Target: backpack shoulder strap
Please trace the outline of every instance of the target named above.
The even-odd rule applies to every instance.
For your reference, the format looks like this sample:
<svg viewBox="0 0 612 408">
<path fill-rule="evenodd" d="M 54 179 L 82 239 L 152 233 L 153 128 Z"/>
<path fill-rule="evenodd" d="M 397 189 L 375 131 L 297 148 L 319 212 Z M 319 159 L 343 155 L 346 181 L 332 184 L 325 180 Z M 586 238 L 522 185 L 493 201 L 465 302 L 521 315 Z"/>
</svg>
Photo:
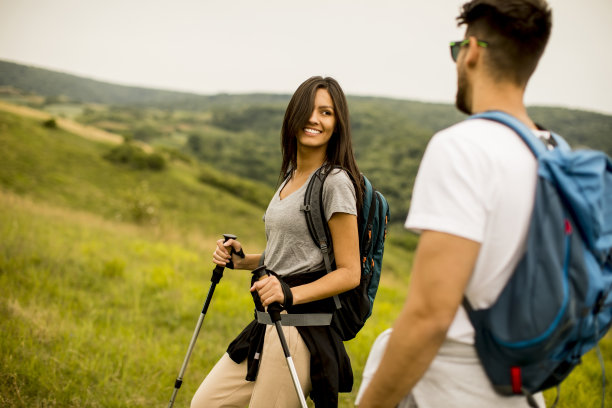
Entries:
<svg viewBox="0 0 612 408">
<path fill-rule="evenodd" d="M 468 119 L 486 119 L 498 122 L 507 126 L 516 132 L 527 145 L 536 157 L 538 158 L 547 151 L 545 146 L 533 133 L 525 124 L 513 116 L 501 111 L 488 111 L 473 115 Z M 558 141 L 559 136 L 555 135 L 555 141 Z"/>
<path fill-rule="evenodd" d="M 383 210 L 381 199 L 367 178 L 363 174 L 362 176 L 364 183 L 364 195 L 363 210 L 368 212 L 367 220 L 361 220 L 360 223 L 364 223 L 363 231 L 361 231 L 362 236 L 360 238 L 360 253 L 363 256 L 362 263 L 366 262 L 365 256 L 366 258 L 370 252 L 373 242 L 372 231 L 374 218 L 376 214 L 377 207 L 381 213 Z M 380 216 L 384 216 L 382 213 Z"/>
<path fill-rule="evenodd" d="M 331 234 L 325 217 L 323 205 L 323 185 L 327 177 L 331 170 L 328 171 L 324 166 L 315 171 L 308 183 L 304 198 L 304 202 L 300 209 L 304 212 L 308 229 L 313 240 L 322 253 L 327 273 L 332 272 L 334 259 L 332 248 Z M 340 308 L 340 302 L 337 296 L 333 296 L 336 308 Z"/>
<path fill-rule="evenodd" d="M 331 251 L 332 244 L 329 229 L 326 221 L 322 203 L 323 197 L 323 185 L 328 174 L 321 166 L 313 175 L 308 183 L 304 198 L 304 202 L 300 209 L 305 214 L 307 226 L 313 241 L 322 252 L 326 268 L 328 273 L 332 271 L 333 255 Z"/>
</svg>

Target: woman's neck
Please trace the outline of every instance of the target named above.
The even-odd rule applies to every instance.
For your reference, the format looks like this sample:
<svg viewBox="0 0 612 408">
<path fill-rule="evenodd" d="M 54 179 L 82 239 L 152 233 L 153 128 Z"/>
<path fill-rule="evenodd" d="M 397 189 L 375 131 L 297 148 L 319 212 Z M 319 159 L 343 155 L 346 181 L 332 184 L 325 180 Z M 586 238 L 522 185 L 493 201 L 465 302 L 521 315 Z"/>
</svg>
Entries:
<svg viewBox="0 0 612 408">
<path fill-rule="evenodd" d="M 326 151 L 307 152 L 300 152 L 298 149 L 298 153 L 296 158 L 297 164 L 295 171 L 295 175 L 303 175 L 310 174 L 323 165 L 326 159 Z"/>
</svg>

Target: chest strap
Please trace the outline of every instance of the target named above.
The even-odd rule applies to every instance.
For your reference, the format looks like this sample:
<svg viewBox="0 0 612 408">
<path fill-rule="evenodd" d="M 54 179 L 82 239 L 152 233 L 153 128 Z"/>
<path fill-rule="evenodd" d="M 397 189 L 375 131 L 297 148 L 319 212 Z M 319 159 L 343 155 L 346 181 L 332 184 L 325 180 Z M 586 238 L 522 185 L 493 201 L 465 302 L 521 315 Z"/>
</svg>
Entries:
<svg viewBox="0 0 612 408">
<path fill-rule="evenodd" d="M 283 313 L 281 316 L 281 324 L 284 326 L 326 326 L 330 325 L 332 318 L 332 314 L 330 313 L 287 314 Z M 274 325 L 268 313 L 259 311 L 256 311 L 257 322 L 261 324 Z"/>
</svg>

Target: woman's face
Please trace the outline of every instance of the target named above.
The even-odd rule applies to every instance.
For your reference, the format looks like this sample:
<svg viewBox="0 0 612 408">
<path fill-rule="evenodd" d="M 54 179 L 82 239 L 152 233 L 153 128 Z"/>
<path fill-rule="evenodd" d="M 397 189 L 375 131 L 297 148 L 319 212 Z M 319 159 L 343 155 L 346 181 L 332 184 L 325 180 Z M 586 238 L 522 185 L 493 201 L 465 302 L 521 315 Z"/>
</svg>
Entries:
<svg viewBox="0 0 612 408">
<path fill-rule="evenodd" d="M 335 129 L 336 119 L 333 101 L 328 91 L 323 88 L 321 88 L 316 91 L 313 108 L 310 117 L 304 127 L 299 130 L 297 137 L 298 145 L 311 148 L 326 147 Z"/>
</svg>

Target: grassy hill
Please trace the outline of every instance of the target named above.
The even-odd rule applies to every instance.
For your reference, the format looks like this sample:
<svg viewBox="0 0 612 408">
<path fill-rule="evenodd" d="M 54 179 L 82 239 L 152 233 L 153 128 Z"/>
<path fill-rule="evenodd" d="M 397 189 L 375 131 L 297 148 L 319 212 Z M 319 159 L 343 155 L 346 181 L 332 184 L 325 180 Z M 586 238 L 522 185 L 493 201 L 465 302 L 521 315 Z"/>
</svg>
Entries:
<svg viewBox="0 0 612 408">
<path fill-rule="evenodd" d="M 280 123 L 289 95 L 200 95 L 125 87 L 0 61 L 0 98 L 36 109 L 32 111 L 0 109 L 0 285 L 5 296 L 0 297 L 0 407 L 50 406 L 133 407 L 166 404 L 207 291 L 213 264 L 209 261 L 215 241 L 224 231 L 238 234 L 248 253 L 262 250 L 265 240 L 261 215 L 278 179 Z M 433 133 L 463 118 L 452 106 L 381 98 L 349 97 L 356 154 L 360 167 L 391 202 L 393 225 L 385 253 L 383 280 L 372 317 L 357 339 L 347 343 L 355 374 L 354 393 L 342 396 L 341 407 L 352 406 L 369 348 L 377 335 L 392 324 L 404 301 L 416 238 L 400 229 L 409 205 L 413 180 L 427 142 Z M 248 273 L 227 271 L 215 294 L 176 406 L 186 406 L 197 386 L 236 333 L 251 317 Z M 573 145 L 603 149 L 612 155 L 612 116 L 558 108 L 532 107 L 529 111 L 537 121 L 563 134 Z M 566 383 L 559 407 L 592 406 L 599 403 L 601 373 L 594 353 L 590 353 Z M 612 354 L 612 340 L 610 336 L 601 343 L 605 357 Z M 607 373 L 612 372 L 610 358 L 606 360 Z M 546 394 L 550 404 L 555 392 Z"/>
<path fill-rule="evenodd" d="M 59 128 L 44 126 L 44 121 L 0 112 L 0 235 L 0 282 L 4 294 L 0 299 L 0 407 L 136 407 L 166 404 L 210 283 L 212 264 L 209 257 L 220 232 L 235 232 L 245 244 L 246 251 L 258 252 L 264 247 L 262 207 L 245 196 L 216 187 L 225 174 L 201 163 L 165 154 L 167 165 L 163 170 L 137 169 L 104 158 L 116 145 L 92 140 Z M 193 355 L 176 406 L 186 406 L 200 382 L 236 333 L 251 319 L 248 271 L 228 271 L 218 286 Z M 383 279 L 372 317 L 358 338 L 347 343 L 355 374 L 354 392 L 341 397 L 341 407 L 352 406 L 370 346 L 379 333 L 391 325 L 400 310 L 408 283 L 414 237 L 392 230 L 385 254 Z M 595 355 L 591 352 L 567 382 L 559 407 L 591 406 L 599 401 L 600 371 Z M 612 338 L 602 341 L 604 356 L 612 353 Z M 230 184 L 242 183 L 247 190 L 254 182 L 236 178 Z M 612 372 L 612 363 L 607 359 L 607 373 Z M 547 394 L 550 402 L 555 392 Z"/>
<path fill-rule="evenodd" d="M 170 160 L 164 171 L 138 170 L 103 159 L 112 146 L 57 129 L 50 129 L 37 120 L 0 112 L 0 234 L 0 286 L 5 294 L 0 301 L 0 406 L 147 406 L 167 403 L 208 287 L 213 265 L 209 257 L 221 232 L 233 232 L 239 236 L 248 251 L 261 251 L 264 243 L 261 205 L 201 181 L 201 164 Z M 227 271 L 217 290 L 176 406 L 185 406 L 196 387 L 233 337 L 252 317 L 248 272 Z M 386 283 L 367 333 L 349 344 L 357 371 L 363 367 L 368 349 L 376 334 L 391 324 L 402 301 L 407 282 L 403 260 L 411 258 L 407 251 L 400 246 L 388 250 Z M 142 206 L 155 208 L 149 217 L 138 216 Z M 221 173 L 209 168 L 212 175 L 222 177 Z"/>
</svg>

